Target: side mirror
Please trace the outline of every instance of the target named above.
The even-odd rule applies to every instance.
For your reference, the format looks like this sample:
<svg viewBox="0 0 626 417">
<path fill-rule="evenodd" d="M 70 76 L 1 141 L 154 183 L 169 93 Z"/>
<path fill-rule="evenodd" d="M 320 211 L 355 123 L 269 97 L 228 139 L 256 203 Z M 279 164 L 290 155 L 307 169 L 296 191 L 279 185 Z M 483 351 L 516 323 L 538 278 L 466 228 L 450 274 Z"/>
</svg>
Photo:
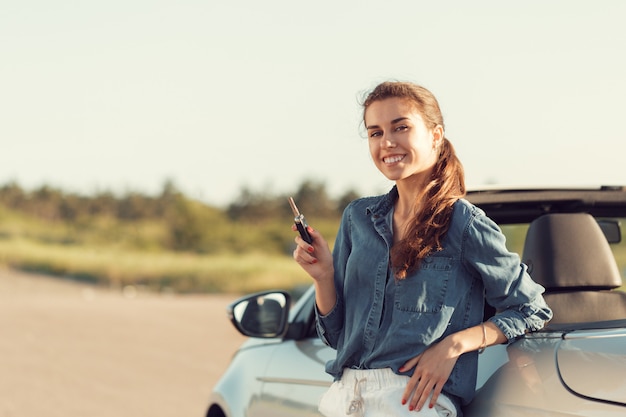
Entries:
<svg viewBox="0 0 626 417">
<path fill-rule="evenodd" d="M 267 291 L 246 296 L 235 301 L 227 307 L 227 313 L 231 321 L 240 333 L 246 336 L 258 338 L 273 338 L 281 336 L 286 332 L 288 325 L 288 318 L 291 299 L 290 295 L 286 292 L 282 291 Z"/>
<path fill-rule="evenodd" d="M 610 244 L 621 243 L 621 231 L 619 222 L 615 220 L 596 220 L 607 240 Z"/>
</svg>

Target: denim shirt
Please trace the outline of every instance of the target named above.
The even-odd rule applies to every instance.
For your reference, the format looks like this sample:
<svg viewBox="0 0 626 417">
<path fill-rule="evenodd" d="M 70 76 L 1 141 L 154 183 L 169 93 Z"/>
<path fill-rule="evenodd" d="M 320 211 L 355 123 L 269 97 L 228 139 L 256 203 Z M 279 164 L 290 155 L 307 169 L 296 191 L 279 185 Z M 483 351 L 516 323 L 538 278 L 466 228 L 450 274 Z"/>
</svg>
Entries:
<svg viewBox="0 0 626 417">
<path fill-rule="evenodd" d="M 442 249 L 424 259 L 417 270 L 401 280 L 394 279 L 390 264 L 390 249 L 393 243 L 392 228 L 393 207 L 398 195 L 395 186 L 388 195 L 356 199 L 345 209 L 333 252 L 337 303 L 325 317 L 317 313 L 317 331 L 323 341 L 337 350 L 337 357 L 326 364 L 326 371 L 339 380 L 344 368 L 367 369 L 390 368 L 397 374 L 404 374 L 398 370 L 408 360 L 421 353 L 430 345 L 455 332 L 480 324 L 483 320 L 484 299 L 499 312 L 489 319 L 499 327 L 510 342 L 530 331 L 540 330 L 552 314 L 542 297 L 544 288 L 532 280 L 519 256 L 506 250 L 504 236 L 497 225 L 478 208 L 462 198 L 455 203 L 448 232 L 441 241 Z M 478 353 L 474 351 L 461 355 L 443 389 L 459 405 L 468 403 L 474 395 L 477 372 Z"/>
</svg>

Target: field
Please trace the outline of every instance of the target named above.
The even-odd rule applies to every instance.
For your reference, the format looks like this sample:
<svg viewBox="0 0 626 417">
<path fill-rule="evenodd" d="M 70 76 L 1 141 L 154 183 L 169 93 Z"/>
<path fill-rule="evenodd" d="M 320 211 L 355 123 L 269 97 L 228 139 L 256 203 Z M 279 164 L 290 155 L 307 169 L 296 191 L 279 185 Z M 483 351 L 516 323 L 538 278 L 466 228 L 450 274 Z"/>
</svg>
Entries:
<svg viewBox="0 0 626 417">
<path fill-rule="evenodd" d="M 1 239 L 0 244 L 0 264 L 17 269 L 32 271 L 94 284 L 108 288 L 122 288 L 129 285 L 143 288 L 160 293 L 214 293 L 233 292 L 242 293 L 273 288 L 292 289 L 309 282 L 307 277 L 290 256 L 283 255 L 255 253 L 206 255 L 168 251 L 145 251 L 120 248 L 109 246 L 68 246 L 49 244 L 23 239 Z"/>
<path fill-rule="evenodd" d="M 107 205 L 101 202 L 95 205 L 100 214 L 89 214 L 89 204 L 95 204 L 93 198 L 81 200 L 83 214 L 62 218 L 72 198 L 59 193 L 54 204 L 49 204 L 49 198 L 38 201 L 36 193 L 23 195 L 10 207 L 0 206 L 0 266 L 54 276 L 97 285 L 103 288 L 119 289 L 130 286 L 149 290 L 156 293 L 199 294 L 232 292 L 243 293 L 272 288 L 295 289 L 310 281 L 292 259 L 294 233 L 291 229 L 291 216 L 280 213 L 278 218 L 260 218 L 253 222 L 242 219 L 236 221 L 229 219 L 226 213 L 180 196 L 162 201 L 143 197 L 143 206 L 122 199 L 111 202 L 121 206 L 111 212 L 102 212 Z M 332 241 L 338 225 L 337 219 L 320 219 L 316 225 Z M 11 190 L 21 196 L 19 190 L 0 186 L 0 196 Z M 129 205 L 144 216 L 128 211 Z"/>
</svg>

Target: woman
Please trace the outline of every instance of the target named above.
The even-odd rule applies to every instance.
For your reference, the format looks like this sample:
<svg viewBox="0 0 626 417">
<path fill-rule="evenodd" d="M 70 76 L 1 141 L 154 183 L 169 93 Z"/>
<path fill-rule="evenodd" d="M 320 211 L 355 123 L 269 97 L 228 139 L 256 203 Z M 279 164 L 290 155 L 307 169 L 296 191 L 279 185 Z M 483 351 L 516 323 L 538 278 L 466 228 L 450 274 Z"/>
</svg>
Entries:
<svg viewBox="0 0 626 417">
<path fill-rule="evenodd" d="M 552 314 L 542 298 L 543 288 L 532 280 L 518 256 L 506 250 L 504 237 L 497 226 L 482 211 L 463 199 L 465 192 L 463 168 L 445 134 L 441 112 L 435 97 L 423 87 L 406 82 L 386 82 L 377 86 L 365 99 L 363 116 L 371 155 L 375 166 L 396 185 L 388 194 L 355 200 L 345 209 L 333 252 L 320 234 L 311 227 L 312 245 L 297 237 L 294 258 L 314 279 L 318 333 L 326 343 L 337 350 L 337 357 L 328 363 L 326 369 L 336 380 L 320 402 L 320 411 L 327 416 L 359 415 L 364 416 L 406 415 L 460 416 L 462 406 L 470 401 L 475 389 L 478 355 L 488 346 L 512 341 L 530 331 L 540 330 Z M 483 323 L 484 299 L 499 312 Z"/>
</svg>

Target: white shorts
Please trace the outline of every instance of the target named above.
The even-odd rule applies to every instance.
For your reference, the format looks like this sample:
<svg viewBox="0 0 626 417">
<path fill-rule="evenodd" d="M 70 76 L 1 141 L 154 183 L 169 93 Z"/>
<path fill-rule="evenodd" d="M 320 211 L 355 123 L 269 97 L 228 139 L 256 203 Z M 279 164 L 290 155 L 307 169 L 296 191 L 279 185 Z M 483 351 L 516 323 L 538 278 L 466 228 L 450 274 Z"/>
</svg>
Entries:
<svg viewBox="0 0 626 417">
<path fill-rule="evenodd" d="M 432 408 L 425 406 L 419 411 L 409 411 L 408 405 L 401 405 L 401 398 L 409 380 L 409 376 L 397 375 L 390 368 L 366 370 L 345 369 L 341 379 L 334 382 L 326 393 L 322 396 L 319 406 L 319 410 L 325 417 L 396 417 L 400 416 L 425 417 L 456 417 L 457 413 L 454 405 L 450 399 L 442 393 L 438 398 L 436 405 Z"/>
</svg>

